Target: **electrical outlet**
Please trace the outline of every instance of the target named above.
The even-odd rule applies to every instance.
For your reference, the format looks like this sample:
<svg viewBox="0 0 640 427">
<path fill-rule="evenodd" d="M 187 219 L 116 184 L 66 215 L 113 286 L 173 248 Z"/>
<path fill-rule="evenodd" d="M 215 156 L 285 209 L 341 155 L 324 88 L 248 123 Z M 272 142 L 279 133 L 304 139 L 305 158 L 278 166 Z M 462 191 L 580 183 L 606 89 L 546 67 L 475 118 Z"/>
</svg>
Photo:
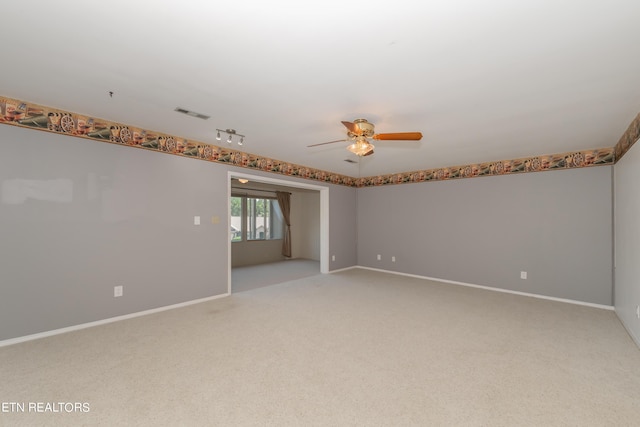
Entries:
<svg viewBox="0 0 640 427">
<path fill-rule="evenodd" d="M 527 272 L 525 271 L 521 271 L 520 276 L 521 279 L 527 279 Z"/>
<path fill-rule="evenodd" d="M 200 216 L 194 216 L 194 225 L 200 225 L 201 221 L 200 220 Z"/>
<path fill-rule="evenodd" d="M 396 262 L 396 257 L 394 256 L 391 257 L 392 262 L 396 263 L 394 262 Z"/>
<path fill-rule="evenodd" d="M 332 255 L 332 261 L 335 261 L 336 259 L 335 255 Z"/>
<path fill-rule="evenodd" d="M 381 260 L 381 256 L 379 253 L 377 256 L 377 260 L 380 261 Z"/>
<path fill-rule="evenodd" d="M 123 286 L 121 285 L 114 287 L 114 297 L 119 297 L 123 296 Z"/>
</svg>

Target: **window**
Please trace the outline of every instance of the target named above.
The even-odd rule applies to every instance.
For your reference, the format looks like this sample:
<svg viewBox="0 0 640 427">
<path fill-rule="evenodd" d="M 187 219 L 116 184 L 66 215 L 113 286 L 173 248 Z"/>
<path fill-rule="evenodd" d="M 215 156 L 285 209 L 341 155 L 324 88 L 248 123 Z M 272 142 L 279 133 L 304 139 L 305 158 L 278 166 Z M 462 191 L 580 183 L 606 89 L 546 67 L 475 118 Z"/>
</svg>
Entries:
<svg viewBox="0 0 640 427">
<path fill-rule="evenodd" d="M 247 196 L 235 196 L 231 198 L 231 241 L 236 242 L 244 240 L 250 241 L 261 240 L 275 240 L 283 238 L 283 216 L 276 199 L 251 197 Z"/>
</svg>

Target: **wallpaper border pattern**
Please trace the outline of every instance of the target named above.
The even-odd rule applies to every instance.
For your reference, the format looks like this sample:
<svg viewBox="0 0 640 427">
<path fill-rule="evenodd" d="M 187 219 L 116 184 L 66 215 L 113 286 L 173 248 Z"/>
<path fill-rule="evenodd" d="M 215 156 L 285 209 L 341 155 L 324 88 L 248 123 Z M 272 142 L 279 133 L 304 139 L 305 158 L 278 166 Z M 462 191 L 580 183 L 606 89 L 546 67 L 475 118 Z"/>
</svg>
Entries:
<svg viewBox="0 0 640 427">
<path fill-rule="evenodd" d="M 640 137 L 640 112 L 631 123 L 614 148 L 614 156 L 616 162 L 622 158 L 626 153 Z"/>
<path fill-rule="evenodd" d="M 0 123 L 143 149 L 284 175 L 354 187 L 361 187 L 479 177 L 595 166 L 612 164 L 623 155 L 640 136 L 640 113 L 635 119 L 615 147 L 588 150 L 482 163 L 358 178 L 338 174 L 218 146 L 143 129 L 127 125 L 5 97 L 0 97 Z"/>
</svg>

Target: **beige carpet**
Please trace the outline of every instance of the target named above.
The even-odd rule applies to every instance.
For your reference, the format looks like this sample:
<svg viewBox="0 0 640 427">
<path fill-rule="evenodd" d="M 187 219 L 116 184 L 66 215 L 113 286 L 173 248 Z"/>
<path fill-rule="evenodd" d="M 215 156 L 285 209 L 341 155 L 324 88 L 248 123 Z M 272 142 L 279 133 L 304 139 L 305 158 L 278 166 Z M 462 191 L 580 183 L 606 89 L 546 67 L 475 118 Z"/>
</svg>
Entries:
<svg viewBox="0 0 640 427">
<path fill-rule="evenodd" d="M 283 261 L 249 266 L 237 267 L 233 268 L 231 273 L 232 279 L 232 293 L 248 291 L 262 287 L 320 274 L 320 261 L 304 259 L 291 259 Z"/>
<path fill-rule="evenodd" d="M 88 402 L 90 412 L 62 413 L 0 413 L 0 425 L 285 426 L 636 426 L 640 419 L 640 352 L 611 311 L 444 284 L 362 270 L 351 270 L 331 275 L 319 275 L 240 293 L 218 300 L 0 349 L 0 402 Z"/>
</svg>

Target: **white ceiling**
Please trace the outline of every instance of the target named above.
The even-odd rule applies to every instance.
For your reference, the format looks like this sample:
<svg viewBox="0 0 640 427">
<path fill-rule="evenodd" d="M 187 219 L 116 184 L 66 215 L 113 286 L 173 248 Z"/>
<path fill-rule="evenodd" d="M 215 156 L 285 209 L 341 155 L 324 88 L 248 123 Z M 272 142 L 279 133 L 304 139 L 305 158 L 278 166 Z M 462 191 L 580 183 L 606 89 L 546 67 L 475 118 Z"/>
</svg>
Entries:
<svg viewBox="0 0 640 427">
<path fill-rule="evenodd" d="M 232 128 L 247 136 L 243 151 L 357 177 L 613 146 L 640 109 L 640 0 L 594 0 L 380 1 L 295 1 L 113 0 L 101 2 L 62 0 L 34 0 L 3 4 L 0 82 L 1 95 L 218 145 L 226 144 L 215 140 L 215 128 Z M 307 145 L 344 138 L 345 129 L 340 122 L 361 117 L 375 123 L 377 132 L 421 131 L 425 137 L 419 142 L 376 142 L 376 153 L 354 165 L 343 160 L 356 157 L 345 150 L 346 142 L 308 149 Z M 205 121 L 174 112 L 176 106 L 212 116 Z"/>
</svg>

